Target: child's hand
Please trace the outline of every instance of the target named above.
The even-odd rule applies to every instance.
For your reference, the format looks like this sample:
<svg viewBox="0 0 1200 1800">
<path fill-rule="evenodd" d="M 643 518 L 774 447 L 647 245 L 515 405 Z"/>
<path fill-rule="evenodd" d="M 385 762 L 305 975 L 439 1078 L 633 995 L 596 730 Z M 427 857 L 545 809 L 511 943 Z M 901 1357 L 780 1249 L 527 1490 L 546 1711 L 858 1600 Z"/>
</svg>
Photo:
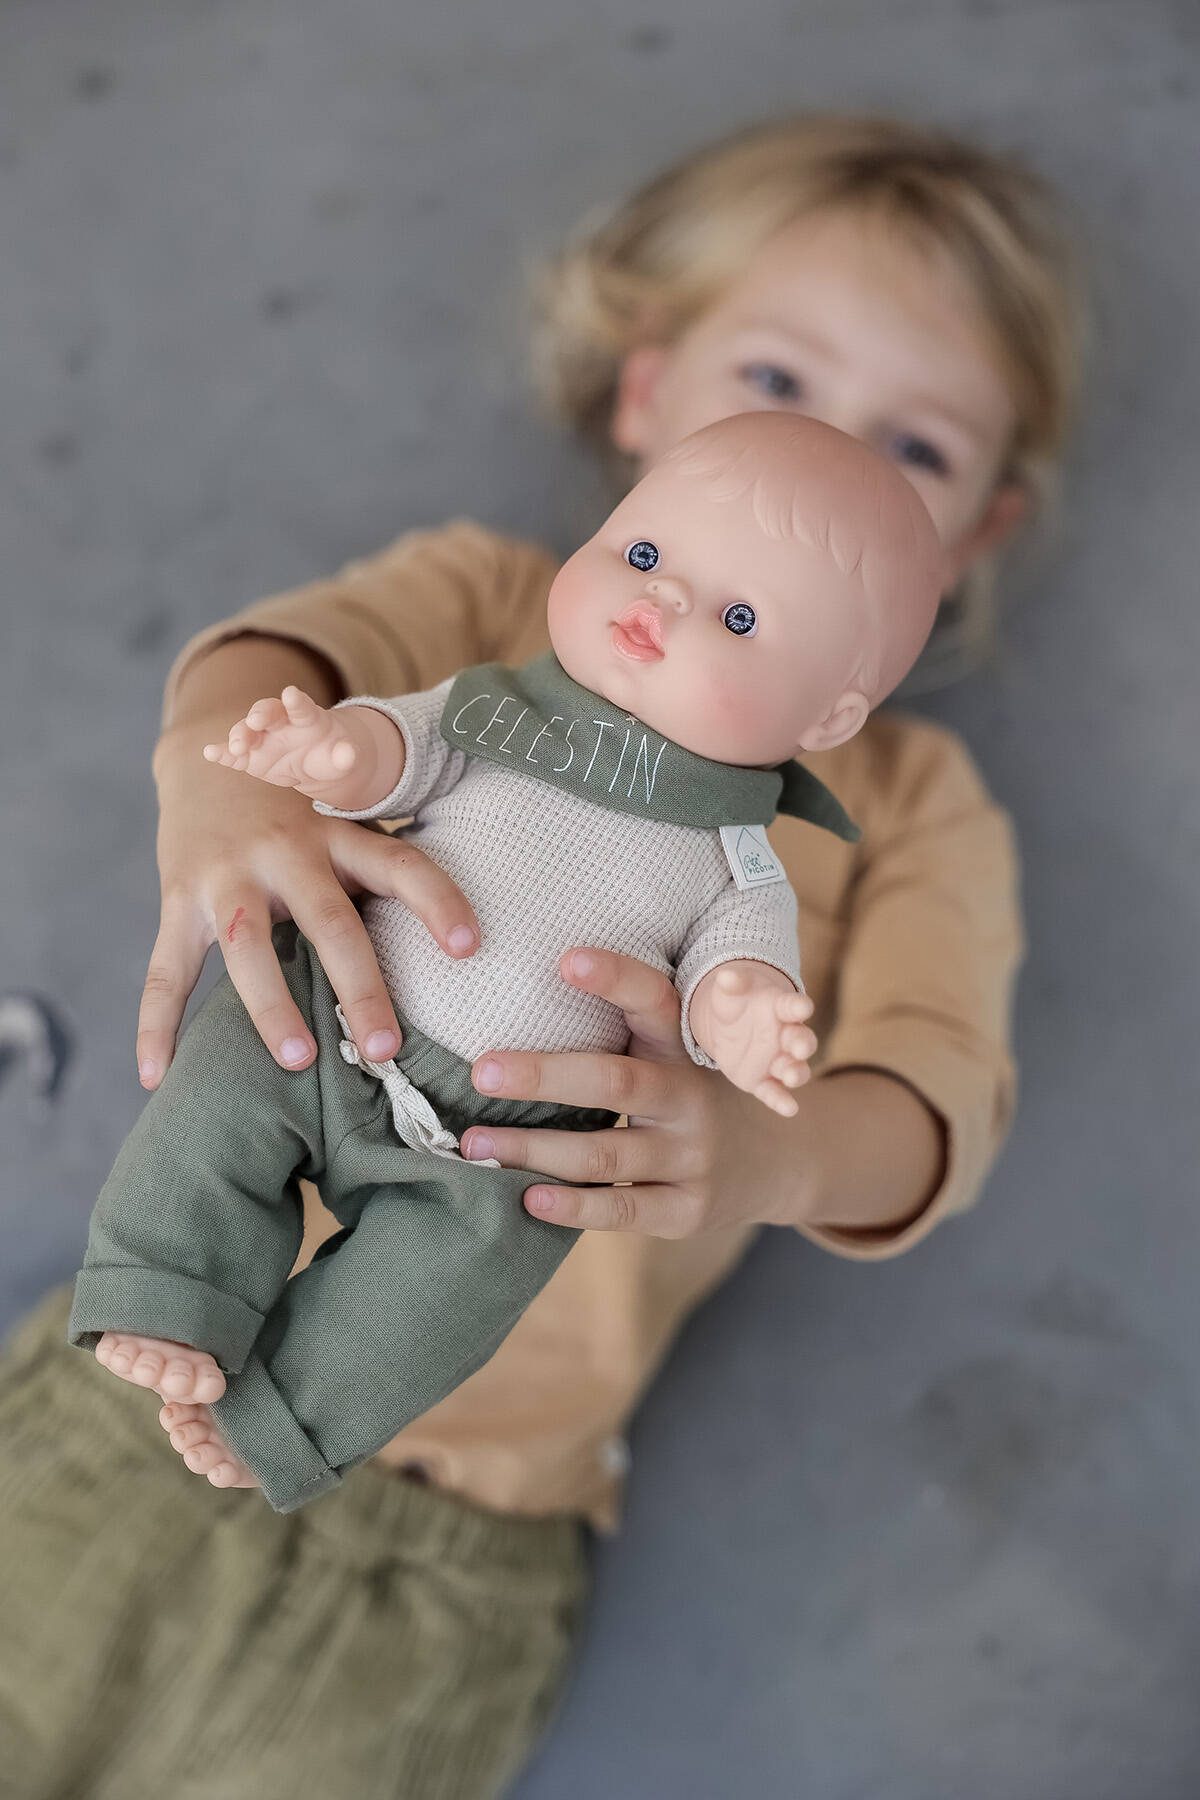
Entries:
<svg viewBox="0 0 1200 1800">
<path fill-rule="evenodd" d="M 756 1097 L 779 1115 L 790 1118 L 799 1110 L 792 1092 L 810 1079 L 809 1060 L 816 1050 L 816 1037 L 804 1023 L 814 1008 L 809 996 L 796 992 L 788 980 L 768 964 L 730 963 L 710 972 L 698 986 L 691 1002 L 690 1019 L 693 1036 L 731 1083 Z"/>
<path fill-rule="evenodd" d="M 226 745 L 208 744 L 203 749 L 204 759 L 245 773 L 272 784 L 293 789 L 342 811 L 364 810 L 387 796 L 400 778 L 404 764 L 403 740 L 394 724 L 376 709 L 359 706 L 325 710 L 298 687 L 287 687 L 280 699 L 262 698 L 230 729 Z"/>
</svg>

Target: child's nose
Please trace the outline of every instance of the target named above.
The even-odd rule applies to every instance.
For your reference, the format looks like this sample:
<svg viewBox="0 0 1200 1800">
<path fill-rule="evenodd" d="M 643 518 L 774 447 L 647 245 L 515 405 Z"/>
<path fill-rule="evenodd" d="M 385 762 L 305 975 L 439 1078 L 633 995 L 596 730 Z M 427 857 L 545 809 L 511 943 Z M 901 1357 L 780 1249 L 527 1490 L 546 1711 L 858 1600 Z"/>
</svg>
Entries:
<svg viewBox="0 0 1200 1800">
<path fill-rule="evenodd" d="M 658 605 L 671 608 L 681 615 L 689 613 L 692 607 L 692 598 L 688 585 L 676 577 L 666 576 L 655 576 L 648 581 L 645 589 L 647 596 L 653 599 Z"/>
</svg>

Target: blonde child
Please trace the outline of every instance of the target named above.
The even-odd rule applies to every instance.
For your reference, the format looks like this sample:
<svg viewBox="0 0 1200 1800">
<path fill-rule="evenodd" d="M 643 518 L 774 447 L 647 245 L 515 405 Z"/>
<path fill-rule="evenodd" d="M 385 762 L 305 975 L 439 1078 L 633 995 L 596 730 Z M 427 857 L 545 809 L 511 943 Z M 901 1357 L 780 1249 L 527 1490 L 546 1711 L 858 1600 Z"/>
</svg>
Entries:
<svg viewBox="0 0 1200 1800">
<path fill-rule="evenodd" d="M 811 763 L 864 829 L 855 850 L 781 821 L 772 841 L 795 886 L 821 1060 L 794 1119 L 779 1119 L 682 1056 L 674 990 L 645 966 L 582 947 L 563 958 L 563 979 L 624 1009 L 634 1037 L 626 1057 L 483 1054 L 472 1070 L 480 1092 L 627 1112 L 634 1128 L 593 1134 L 473 1130 L 464 1152 L 546 1172 L 524 1201 L 537 1218 L 591 1229 L 490 1363 L 310 1515 L 289 1522 L 288 1549 L 264 1531 L 265 1509 L 225 1512 L 225 1561 L 207 1582 L 157 1586 L 91 1559 L 87 1577 L 145 1638 L 193 1646 L 196 1684 L 173 1656 L 145 1654 L 136 1684 L 105 1670 L 79 1620 L 103 1615 L 103 1598 L 80 1605 L 82 1552 L 60 1525 L 71 1476 L 45 1445 L 68 1444 L 90 1473 L 78 1500 L 80 1545 L 97 1507 L 137 1506 L 129 1527 L 144 1547 L 207 1533 L 212 1516 L 174 1484 L 131 1479 L 130 1456 L 160 1468 L 138 1396 L 62 1348 L 66 1298 L 56 1295 L 23 1330 L 5 1404 L 5 1430 L 39 1444 L 38 1475 L 0 1511 L 7 1591 L 54 1642 L 57 1664 L 43 1700 L 63 1739 L 61 1658 L 74 1655 L 98 1671 L 80 1703 L 100 1717 L 156 1717 L 159 1735 L 127 1738 L 125 1787 L 137 1790 L 183 1704 L 199 1708 L 201 1672 L 235 1656 L 244 1679 L 210 1700 L 196 1766 L 224 1757 L 250 1790 L 257 1770 L 295 1769 L 291 1792 L 362 1791 L 386 1778 L 397 1794 L 497 1795 L 527 1753 L 566 1665 L 584 1586 L 580 1522 L 613 1526 L 625 1423 L 684 1317 L 730 1271 L 760 1223 L 788 1224 L 838 1254 L 895 1255 L 974 1198 L 1012 1113 L 1007 1013 L 1020 944 L 1010 830 L 956 739 L 938 728 L 886 711 L 849 744 Z M 759 406 L 808 411 L 891 454 L 923 495 L 943 544 L 946 629 L 935 659 L 986 640 L 990 559 L 1045 495 L 1065 438 L 1075 380 L 1076 310 L 1069 260 L 1044 189 L 1018 166 L 937 134 L 884 120 L 829 118 L 771 124 L 691 156 L 581 235 L 546 276 L 540 368 L 563 418 L 632 471 L 707 421 Z M 477 941 L 468 903 L 413 847 L 315 816 L 296 796 L 247 783 L 239 794 L 198 753 L 259 695 L 296 682 L 326 705 L 344 694 L 432 686 L 466 661 L 522 662 L 543 648 L 542 612 L 556 564 L 545 552 L 460 520 L 407 538 L 329 581 L 264 603 L 192 641 L 174 667 L 158 753 L 164 905 L 137 1041 L 144 1084 L 157 1085 L 206 949 L 217 940 L 255 1027 L 283 1067 L 307 1067 L 316 1052 L 271 950 L 270 919 L 287 912 L 315 945 L 364 1056 L 388 1057 L 397 1025 L 348 890 L 397 893 L 453 955 Z M 194 1472 L 227 1479 L 201 1409 L 166 1404 L 161 1422 Z M 23 1794 L 56 1792 L 43 1747 Z M 151 1356 L 133 1378 L 161 1390 L 168 1370 Z M 338 1637 L 314 1686 L 309 1646 Z M 47 1634 L 44 1612 L 70 1590 L 60 1632 Z M 397 1728 L 394 1694 L 423 1695 Z M 246 1504 L 195 1483 L 209 1508 Z M 28 1658 L 10 1679 L 38 1692 Z M 327 1227 L 315 1212 L 310 1254 Z M 306 1707 L 291 1704 L 304 1668 Z"/>
</svg>

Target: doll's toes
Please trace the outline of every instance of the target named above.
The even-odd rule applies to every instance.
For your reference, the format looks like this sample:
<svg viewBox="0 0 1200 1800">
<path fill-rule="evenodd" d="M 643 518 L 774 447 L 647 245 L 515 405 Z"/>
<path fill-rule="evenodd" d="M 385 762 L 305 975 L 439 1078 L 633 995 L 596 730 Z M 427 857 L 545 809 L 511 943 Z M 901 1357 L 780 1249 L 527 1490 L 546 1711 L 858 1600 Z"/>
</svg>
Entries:
<svg viewBox="0 0 1200 1800">
<path fill-rule="evenodd" d="M 159 1409 L 158 1420 L 161 1427 L 169 1434 L 186 1426 L 207 1420 L 209 1416 L 207 1407 L 201 1404 L 175 1401 L 168 1401 Z"/>
<path fill-rule="evenodd" d="M 242 1489 L 257 1488 L 261 1485 L 250 1469 L 238 1459 L 228 1455 L 208 1472 L 207 1479 L 215 1487 L 225 1489 L 238 1488 Z"/>
</svg>

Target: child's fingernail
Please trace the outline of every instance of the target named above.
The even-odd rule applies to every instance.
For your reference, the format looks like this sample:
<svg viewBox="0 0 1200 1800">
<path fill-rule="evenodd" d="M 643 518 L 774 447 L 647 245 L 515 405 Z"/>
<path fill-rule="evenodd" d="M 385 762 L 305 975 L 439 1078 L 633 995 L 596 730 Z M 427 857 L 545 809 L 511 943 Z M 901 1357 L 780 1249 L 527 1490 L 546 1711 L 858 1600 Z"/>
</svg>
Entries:
<svg viewBox="0 0 1200 1800">
<path fill-rule="evenodd" d="M 495 1156 L 495 1147 L 493 1139 L 484 1132 L 473 1132 L 464 1147 L 465 1155 L 472 1160 L 485 1160 Z"/>
<path fill-rule="evenodd" d="M 527 1206 L 536 1211 L 547 1213 L 553 1209 L 554 1198 L 551 1191 L 543 1188 L 533 1188 L 526 1191 L 525 1198 Z"/>
<path fill-rule="evenodd" d="M 399 1046 L 396 1034 L 390 1031 L 380 1030 L 370 1034 L 364 1046 L 365 1052 L 369 1059 L 380 1062 L 390 1060 L 395 1054 Z"/>
<path fill-rule="evenodd" d="M 450 931 L 447 941 L 451 952 L 462 954 L 470 950 L 476 945 L 476 934 L 470 927 L 461 925 Z"/>
<path fill-rule="evenodd" d="M 293 1038 L 284 1041 L 281 1047 L 280 1055 L 284 1064 L 290 1067 L 295 1067 L 307 1061 L 310 1054 L 310 1045 L 302 1039 Z"/>
<path fill-rule="evenodd" d="M 572 953 L 571 960 L 571 971 L 576 977 L 585 978 L 593 972 L 594 966 L 594 958 L 586 952 L 577 951 Z"/>
<path fill-rule="evenodd" d="M 159 1071 L 157 1063 L 147 1057 L 139 1062 L 139 1078 L 143 1084 L 151 1083 L 157 1078 Z"/>
<path fill-rule="evenodd" d="M 499 1090 L 502 1080 L 502 1069 L 500 1063 L 489 1059 L 479 1064 L 475 1073 L 474 1082 L 477 1089 L 487 1092 L 495 1092 Z"/>
</svg>

